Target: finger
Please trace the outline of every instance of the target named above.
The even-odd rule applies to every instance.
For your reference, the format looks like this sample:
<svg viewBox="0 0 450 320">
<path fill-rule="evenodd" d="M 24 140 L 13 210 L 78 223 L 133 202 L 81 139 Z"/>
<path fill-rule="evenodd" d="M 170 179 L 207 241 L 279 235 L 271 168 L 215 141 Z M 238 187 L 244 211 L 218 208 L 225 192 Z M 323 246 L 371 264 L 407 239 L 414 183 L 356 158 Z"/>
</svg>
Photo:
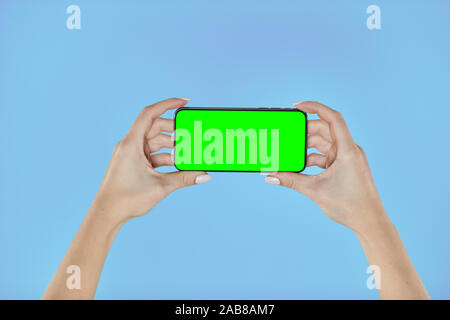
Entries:
<svg viewBox="0 0 450 320">
<path fill-rule="evenodd" d="M 172 137 L 166 134 L 160 133 L 155 137 L 153 138 L 148 141 L 148 146 L 151 154 L 158 151 L 163 148 L 173 148 L 173 142 L 171 138 Z"/>
<path fill-rule="evenodd" d="M 265 179 L 265 181 L 270 184 L 281 185 L 295 190 L 306 195 L 310 194 L 313 187 L 314 180 L 314 176 L 297 173 L 289 172 L 278 172 L 268 175 Z"/>
<path fill-rule="evenodd" d="M 308 136 L 307 140 L 307 144 L 308 148 L 314 148 L 318 150 L 318 151 L 322 153 L 327 154 L 332 145 L 329 141 L 326 140 L 322 137 L 318 135 L 311 135 L 313 136 Z"/>
<path fill-rule="evenodd" d="M 325 139 L 331 142 L 332 142 L 332 138 L 330 133 L 330 129 L 328 124 L 326 121 L 322 120 L 318 119 L 320 120 L 308 120 L 307 129 L 308 127 L 308 134 L 311 135 L 319 135 L 323 137 Z"/>
<path fill-rule="evenodd" d="M 170 119 L 162 118 L 158 118 L 153 122 L 152 126 L 147 135 L 147 138 L 150 139 L 154 137 L 160 133 L 161 132 L 170 132 L 170 133 L 174 131 L 174 120 Z"/>
<path fill-rule="evenodd" d="M 199 171 L 179 171 L 165 174 L 163 178 L 167 184 L 170 192 L 181 188 L 192 185 L 205 183 L 211 180 L 211 176 L 205 172 Z"/>
<path fill-rule="evenodd" d="M 172 99 L 167 99 L 146 107 L 143 109 L 138 117 L 135 121 L 128 135 L 134 137 L 141 139 L 145 136 L 145 133 L 149 131 L 154 120 L 169 109 L 173 109 L 184 106 L 188 102 L 188 98 L 170 98 Z"/>
<path fill-rule="evenodd" d="M 327 122 L 330 127 L 330 132 L 334 141 L 335 139 L 338 146 L 338 152 L 344 152 L 355 148 L 355 144 L 353 140 L 349 130 L 343 118 L 339 112 L 332 109 L 324 105 L 317 102 L 309 101 L 302 102 L 296 103 L 295 102 L 295 106 L 300 110 L 305 112 L 310 113 L 318 114 L 320 118 Z"/>
<path fill-rule="evenodd" d="M 169 99 L 163 100 L 152 105 L 148 107 L 154 115 L 158 117 L 165 113 L 166 111 L 184 106 L 186 104 L 187 104 L 190 99 L 188 98 L 171 98 Z"/>
<path fill-rule="evenodd" d="M 167 153 L 160 153 L 158 154 L 154 154 L 150 156 L 151 163 L 153 168 L 155 168 L 163 166 L 173 166 L 173 160 L 171 154 Z"/>
<path fill-rule="evenodd" d="M 327 167 L 327 156 L 315 153 L 312 153 L 308 155 L 307 160 L 307 167 L 316 166 L 326 170 Z"/>
</svg>

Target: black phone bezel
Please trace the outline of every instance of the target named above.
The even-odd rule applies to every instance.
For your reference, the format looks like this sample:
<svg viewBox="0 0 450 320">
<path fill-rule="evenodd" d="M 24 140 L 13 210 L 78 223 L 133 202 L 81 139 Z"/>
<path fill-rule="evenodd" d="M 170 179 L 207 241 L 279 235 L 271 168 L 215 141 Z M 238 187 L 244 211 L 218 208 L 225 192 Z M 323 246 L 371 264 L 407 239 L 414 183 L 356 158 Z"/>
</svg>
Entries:
<svg viewBox="0 0 450 320">
<path fill-rule="evenodd" d="M 308 118 L 306 113 L 296 108 L 288 108 L 266 107 L 251 108 L 245 107 L 184 107 L 177 108 L 174 113 L 173 151 L 175 155 L 175 145 L 176 139 L 175 135 L 176 123 L 176 119 L 178 112 L 185 110 L 194 110 L 217 111 L 275 111 L 298 112 L 304 113 L 305 119 L 305 148 L 304 153 L 305 157 L 304 166 L 300 171 L 279 171 L 282 172 L 293 172 L 300 173 L 306 169 L 307 155 L 307 149 L 308 127 Z M 174 166 L 177 170 L 182 171 L 194 171 L 217 172 L 226 172 L 249 173 L 268 173 L 269 175 L 270 171 L 248 171 L 226 170 L 185 170 L 179 169 L 176 165 L 174 160 Z"/>
</svg>

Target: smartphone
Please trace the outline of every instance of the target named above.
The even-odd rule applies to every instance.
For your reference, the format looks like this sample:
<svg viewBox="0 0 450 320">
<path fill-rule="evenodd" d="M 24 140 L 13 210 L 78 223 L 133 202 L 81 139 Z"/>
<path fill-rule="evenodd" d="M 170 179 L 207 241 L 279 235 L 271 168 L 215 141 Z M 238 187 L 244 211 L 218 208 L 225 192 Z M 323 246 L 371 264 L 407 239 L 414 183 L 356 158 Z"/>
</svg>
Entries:
<svg viewBox="0 0 450 320">
<path fill-rule="evenodd" d="M 187 170 L 241 172 L 271 172 L 278 171 L 299 172 L 305 169 L 306 163 L 306 156 L 307 118 L 306 114 L 296 108 L 224 108 L 183 107 L 176 110 L 175 115 L 174 150 L 174 165 L 179 170 Z"/>
</svg>

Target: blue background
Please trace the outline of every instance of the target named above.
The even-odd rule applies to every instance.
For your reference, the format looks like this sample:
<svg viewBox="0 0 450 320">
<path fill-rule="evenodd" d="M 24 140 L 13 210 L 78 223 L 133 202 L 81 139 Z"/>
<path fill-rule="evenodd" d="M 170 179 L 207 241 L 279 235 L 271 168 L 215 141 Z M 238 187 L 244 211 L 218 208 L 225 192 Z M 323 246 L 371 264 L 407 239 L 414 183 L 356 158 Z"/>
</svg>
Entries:
<svg viewBox="0 0 450 320">
<path fill-rule="evenodd" d="M 341 110 L 357 143 L 365 147 L 376 182 L 389 215 L 398 228 L 410 256 L 432 298 L 450 298 L 450 245 L 449 162 L 450 70 L 449 1 L 120 1 L 4 1 L 0 1 L 0 138 L 1 148 L 0 185 L 0 298 L 39 298 L 58 266 L 95 195 L 115 143 L 123 137 L 143 106 L 171 96 L 191 97 L 190 106 L 290 106 L 293 101 L 314 99 Z M 265 184 L 261 175 L 213 173 L 211 183 L 176 191 L 144 217 L 130 221 L 118 234 L 103 270 L 96 298 L 113 298 L 312 298 L 378 298 L 377 293 L 366 288 L 367 261 L 353 232 L 329 220 L 313 202 L 294 191 Z M 72 3 L 81 7 L 81 30 L 66 29 L 66 8 Z M 366 8 L 373 3 L 381 7 L 382 30 L 368 30 Z"/>
</svg>

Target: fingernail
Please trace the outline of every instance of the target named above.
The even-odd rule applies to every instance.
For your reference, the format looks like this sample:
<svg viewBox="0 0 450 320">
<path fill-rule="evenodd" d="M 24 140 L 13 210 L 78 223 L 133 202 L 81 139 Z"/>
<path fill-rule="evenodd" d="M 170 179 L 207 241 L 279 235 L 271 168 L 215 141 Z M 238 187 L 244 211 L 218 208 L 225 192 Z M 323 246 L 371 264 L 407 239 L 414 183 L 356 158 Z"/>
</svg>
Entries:
<svg viewBox="0 0 450 320">
<path fill-rule="evenodd" d="M 293 103 L 295 105 L 301 104 L 301 103 L 305 101 L 298 101 Z"/>
<path fill-rule="evenodd" d="M 265 182 L 271 184 L 276 185 L 280 185 L 280 180 L 278 178 L 274 177 L 271 177 L 269 176 L 265 178 Z"/>
<path fill-rule="evenodd" d="M 182 97 L 178 98 L 186 101 L 189 101 L 190 99 L 191 98 Z"/>
<path fill-rule="evenodd" d="M 211 180 L 211 176 L 207 174 L 202 175 L 198 176 L 197 176 L 195 180 L 196 185 L 197 184 L 200 184 L 205 183 Z"/>
</svg>

